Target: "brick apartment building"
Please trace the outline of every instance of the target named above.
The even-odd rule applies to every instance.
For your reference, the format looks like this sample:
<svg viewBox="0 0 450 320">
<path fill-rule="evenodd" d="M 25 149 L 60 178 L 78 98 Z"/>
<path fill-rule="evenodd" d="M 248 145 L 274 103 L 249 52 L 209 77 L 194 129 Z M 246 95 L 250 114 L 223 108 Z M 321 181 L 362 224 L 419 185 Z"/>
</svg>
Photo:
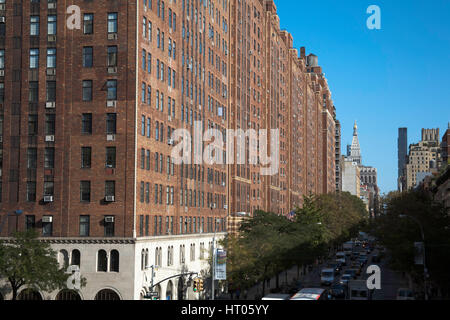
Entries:
<svg viewBox="0 0 450 320">
<path fill-rule="evenodd" d="M 316 60 L 293 48 L 293 37 L 286 31 L 281 31 L 274 1 L 201 0 L 73 1 L 80 8 L 79 27 L 69 28 L 71 15 L 62 3 L 48 0 L 35 1 L 7 0 L 0 5 L 0 64 L 0 229 L 0 236 L 8 238 L 14 231 L 36 228 L 58 253 L 60 264 L 78 265 L 83 276 L 87 278 L 87 286 L 78 292 L 34 293 L 34 297 L 46 299 L 141 299 L 148 290 L 154 266 L 154 283 L 185 271 L 202 273 L 208 266 L 208 257 L 213 240 L 226 235 L 228 216 L 260 209 L 286 214 L 301 202 L 303 194 L 331 192 L 335 189 L 335 113 L 327 83 Z M 280 168 L 275 176 L 262 176 L 258 165 L 242 164 L 224 165 L 197 163 L 176 165 L 171 155 L 174 144 L 171 133 L 180 128 L 188 130 L 193 138 L 197 122 L 206 129 L 276 129 L 280 130 Z M 176 277 L 155 287 L 161 299 L 199 298 L 186 284 L 187 277 Z M 0 295 L 9 296 L 0 283 Z M 32 294 L 23 292 L 22 299 Z"/>
</svg>

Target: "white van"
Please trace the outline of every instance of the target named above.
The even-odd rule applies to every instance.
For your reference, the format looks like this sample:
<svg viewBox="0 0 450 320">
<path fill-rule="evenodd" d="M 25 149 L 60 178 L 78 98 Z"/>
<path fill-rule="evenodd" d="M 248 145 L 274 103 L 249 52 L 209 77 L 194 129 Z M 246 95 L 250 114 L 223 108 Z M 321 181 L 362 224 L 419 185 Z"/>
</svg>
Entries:
<svg viewBox="0 0 450 320">
<path fill-rule="evenodd" d="M 322 269 L 321 274 L 321 284 L 324 285 L 328 286 L 333 284 L 335 279 L 334 278 L 334 270 L 330 268 L 325 268 L 327 269 Z"/>
</svg>

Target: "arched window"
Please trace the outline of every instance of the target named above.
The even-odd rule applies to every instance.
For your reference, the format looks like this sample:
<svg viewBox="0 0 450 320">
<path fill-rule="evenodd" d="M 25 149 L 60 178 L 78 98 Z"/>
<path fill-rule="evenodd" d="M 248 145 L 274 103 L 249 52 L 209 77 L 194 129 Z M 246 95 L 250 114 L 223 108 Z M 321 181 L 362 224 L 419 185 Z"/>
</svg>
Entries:
<svg viewBox="0 0 450 320">
<path fill-rule="evenodd" d="M 149 256 L 149 252 L 147 248 L 145 251 L 145 263 L 144 268 L 147 268 L 149 265 L 148 260 Z"/>
<path fill-rule="evenodd" d="M 100 272 L 107 272 L 107 254 L 105 250 L 100 250 L 98 251 L 97 264 L 97 271 Z"/>
<path fill-rule="evenodd" d="M 118 294 L 112 290 L 110 289 L 103 289 L 96 294 L 95 299 L 96 300 L 106 300 L 111 301 L 116 300 L 120 300 L 120 298 Z"/>
<path fill-rule="evenodd" d="M 34 301 L 43 300 L 41 294 L 37 291 L 33 289 L 30 288 L 22 290 L 18 296 L 18 300 L 27 300 L 31 301 L 32 300 Z"/>
<path fill-rule="evenodd" d="M 144 270 L 145 257 L 145 253 L 144 249 L 142 249 L 141 254 L 141 270 Z"/>
<path fill-rule="evenodd" d="M 61 290 L 56 297 L 55 300 L 74 301 L 80 301 L 81 299 L 80 295 L 74 290 L 73 290 L 63 289 L 65 290 Z"/>
<path fill-rule="evenodd" d="M 155 251 L 155 265 L 158 265 L 158 258 L 159 252 L 159 248 L 156 248 Z"/>
<path fill-rule="evenodd" d="M 80 259 L 81 255 L 79 250 L 75 249 L 72 252 L 72 260 L 71 265 L 75 265 L 80 266 Z"/>
<path fill-rule="evenodd" d="M 110 272 L 119 272 L 119 252 L 116 250 L 112 250 L 110 254 Z"/>
<path fill-rule="evenodd" d="M 69 265 L 69 256 L 67 251 L 63 249 L 59 251 L 59 263 L 61 268 L 67 268 Z"/>
</svg>

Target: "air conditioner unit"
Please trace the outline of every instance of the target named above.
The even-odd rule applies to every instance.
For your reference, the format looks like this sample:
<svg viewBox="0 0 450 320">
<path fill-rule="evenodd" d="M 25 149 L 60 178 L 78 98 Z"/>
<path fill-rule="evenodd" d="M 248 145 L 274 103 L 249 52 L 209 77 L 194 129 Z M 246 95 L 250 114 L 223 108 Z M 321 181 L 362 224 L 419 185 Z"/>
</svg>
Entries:
<svg viewBox="0 0 450 320">
<path fill-rule="evenodd" d="M 225 203 L 224 205 L 224 209 L 228 209 L 228 207 Z"/>
<path fill-rule="evenodd" d="M 174 143 L 173 139 L 168 139 L 168 145 L 173 145 Z"/>
<path fill-rule="evenodd" d="M 113 134 L 108 134 L 107 137 L 107 141 L 115 141 L 115 135 Z"/>
<path fill-rule="evenodd" d="M 48 5 L 48 9 L 56 9 L 56 2 L 49 2 Z"/>
<path fill-rule="evenodd" d="M 226 183 L 224 182 L 222 182 L 222 186 L 226 186 Z"/>
<path fill-rule="evenodd" d="M 187 66 L 188 69 L 192 70 L 192 65 L 190 62 Z"/>
<path fill-rule="evenodd" d="M 46 73 L 47 73 L 48 76 L 52 76 L 56 75 L 56 69 L 54 68 L 48 68 Z"/>
<path fill-rule="evenodd" d="M 4 70 L 0 70 L 0 76 L 3 77 L 4 77 Z"/>
<path fill-rule="evenodd" d="M 172 120 L 172 118 L 169 114 L 168 119 L 168 121 L 171 122 Z"/>
<path fill-rule="evenodd" d="M 111 74 L 117 73 L 117 67 L 108 67 L 107 71 L 110 75 Z"/>
<path fill-rule="evenodd" d="M 5 23 L 5 17 L 3 16 L 1 17 L 0 18 L 0 23 Z"/>
<path fill-rule="evenodd" d="M 55 140 L 55 136 L 53 135 L 46 135 L 45 138 L 45 142 L 54 142 Z"/>
<path fill-rule="evenodd" d="M 117 40 L 117 33 L 108 33 L 108 40 Z"/>
<path fill-rule="evenodd" d="M 0 136 L 0 143 L 4 142 L 3 141 L 3 136 Z"/>
<path fill-rule="evenodd" d="M 56 35 L 48 35 L 48 42 L 55 42 L 56 40 Z"/>
<path fill-rule="evenodd" d="M 49 202 L 53 202 L 53 196 L 44 196 L 44 202 L 48 203 Z"/>
<path fill-rule="evenodd" d="M 110 216 L 111 217 L 105 217 L 105 222 L 108 223 L 113 223 L 114 221 L 114 217 Z"/>
<path fill-rule="evenodd" d="M 115 100 L 108 100 L 107 103 L 107 107 L 116 107 L 117 103 L 117 101 Z"/>
<path fill-rule="evenodd" d="M 46 108 L 49 109 L 55 108 L 55 102 L 46 102 Z"/>
<path fill-rule="evenodd" d="M 52 223 L 52 217 L 50 216 L 43 216 L 42 218 L 42 222 L 45 223 Z"/>
<path fill-rule="evenodd" d="M 113 196 L 105 196 L 105 201 L 108 202 L 115 202 L 115 197 Z"/>
</svg>

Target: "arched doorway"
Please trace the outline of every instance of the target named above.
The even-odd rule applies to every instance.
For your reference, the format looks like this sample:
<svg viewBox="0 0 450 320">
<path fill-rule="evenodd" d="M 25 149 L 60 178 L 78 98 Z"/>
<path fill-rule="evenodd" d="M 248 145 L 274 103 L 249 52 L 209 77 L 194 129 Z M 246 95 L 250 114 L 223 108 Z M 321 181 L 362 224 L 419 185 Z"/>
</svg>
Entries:
<svg viewBox="0 0 450 320">
<path fill-rule="evenodd" d="M 17 299 L 20 300 L 36 301 L 40 301 L 43 300 L 41 294 L 36 290 L 29 288 L 27 289 L 25 289 L 20 292 Z"/>
<path fill-rule="evenodd" d="M 173 300 L 173 285 L 171 280 L 170 279 L 167 285 L 166 292 L 166 300 Z"/>
<path fill-rule="evenodd" d="M 98 292 L 95 297 L 95 300 L 104 300 L 111 301 L 120 300 L 120 298 L 118 294 L 114 291 L 110 289 L 103 289 Z"/>
<path fill-rule="evenodd" d="M 156 300 L 161 300 L 161 287 L 158 283 L 158 285 L 154 287 L 154 292 L 157 292 L 158 294 L 158 299 Z"/>
<path fill-rule="evenodd" d="M 79 294 L 75 290 L 63 289 L 57 295 L 55 299 L 55 300 L 74 301 L 78 301 L 82 300 Z"/>
<path fill-rule="evenodd" d="M 184 287 L 183 282 L 184 284 L 184 278 L 182 277 L 181 276 L 178 280 L 177 290 L 177 294 L 178 300 L 184 300 Z"/>
</svg>

